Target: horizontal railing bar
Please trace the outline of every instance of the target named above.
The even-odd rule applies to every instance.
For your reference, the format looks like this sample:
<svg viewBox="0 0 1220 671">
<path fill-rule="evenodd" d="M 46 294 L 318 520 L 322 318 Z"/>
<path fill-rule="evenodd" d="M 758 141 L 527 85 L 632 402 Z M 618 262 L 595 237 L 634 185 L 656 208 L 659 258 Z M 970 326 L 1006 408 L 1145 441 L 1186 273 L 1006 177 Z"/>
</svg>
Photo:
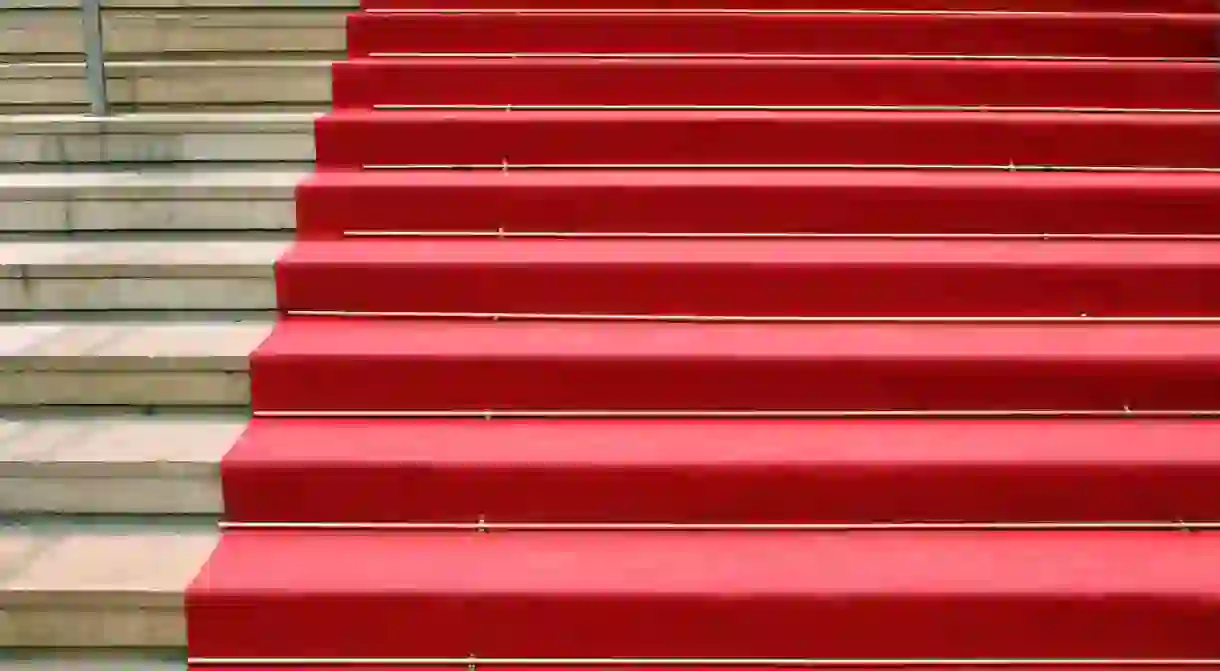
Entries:
<svg viewBox="0 0 1220 671">
<path fill-rule="evenodd" d="M 1220 241 L 1220 234 L 954 234 L 916 233 L 909 234 L 823 233 L 771 233 L 653 232 L 586 232 L 564 231 L 417 231 L 395 230 L 355 230 L 342 232 L 345 237 L 362 238 L 396 237 L 409 238 L 484 238 L 507 239 L 529 238 L 580 239 L 646 239 L 725 240 L 752 239 L 762 240 L 785 239 L 834 240 L 946 240 L 1102 241 L 1127 242 L 1174 241 Z"/>
<path fill-rule="evenodd" d="M 1118 324 L 1200 324 L 1220 323 L 1220 316 L 1096 316 L 1085 314 L 1074 316 L 817 316 L 791 315 L 722 315 L 543 313 L 444 312 L 330 310 L 290 309 L 285 311 L 288 316 L 356 318 L 397 318 L 439 320 L 548 321 L 658 322 L 677 323 L 793 323 L 941 324 L 949 323 L 972 324 L 1070 324 L 1093 323 Z"/>
<path fill-rule="evenodd" d="M 198 666 L 456 666 L 471 668 L 479 666 L 563 666 L 610 667 L 633 666 L 684 667 L 773 667 L 796 668 L 827 667 L 934 667 L 949 666 L 972 667 L 1077 666 L 1087 667 L 1104 666 L 1140 667 L 1171 666 L 1220 666 L 1220 658 L 1183 659 L 1179 658 L 1153 659 L 1025 659 L 1018 658 L 954 659 L 929 659 L 739 658 L 539 658 L 427 657 L 374 658 L 335 657 L 331 658 L 209 657 L 188 657 L 188 664 Z"/>
<path fill-rule="evenodd" d="M 376 111 L 442 110 L 455 111 L 693 111 L 856 112 L 876 111 L 882 112 L 963 112 L 1058 113 L 1125 114 L 1219 114 L 1220 108 L 1118 108 L 1096 107 L 959 105 L 848 105 L 680 104 L 661 105 L 643 104 L 473 104 L 459 103 L 445 104 L 377 103 L 371 106 Z"/>
<path fill-rule="evenodd" d="M 533 532 L 544 531 L 599 532 L 633 531 L 644 532 L 703 532 L 752 531 L 757 532 L 914 531 L 1200 531 L 1220 529 L 1220 521 L 1142 521 L 1080 522 L 934 522 L 818 523 L 572 523 L 546 522 L 265 522 L 223 521 L 218 524 L 221 529 L 280 530 L 305 529 L 344 531 L 386 530 L 405 531 Z"/>
<path fill-rule="evenodd" d="M 628 410 L 553 410 L 549 409 L 511 410 L 496 409 L 468 410 L 422 409 L 416 410 L 254 410 L 253 416 L 273 418 L 463 418 L 491 420 L 496 419 L 936 419 L 1045 419 L 1064 418 L 1095 419 L 1220 419 L 1220 409 L 1174 410 L 1145 410 L 1121 409 L 1075 410 L 1032 409 L 990 410 L 949 409 L 941 410 Z"/>
<path fill-rule="evenodd" d="M 556 163 L 503 163 L 440 164 L 364 164 L 361 168 L 371 170 L 425 170 L 496 171 L 507 172 L 515 170 L 539 171 L 544 170 L 627 170 L 926 170 L 1029 172 L 1090 172 L 1113 173 L 1197 173 L 1220 174 L 1220 167 L 1101 166 L 1046 165 L 1012 164 L 1003 165 L 985 164 L 900 164 L 804 163 Z"/>
<path fill-rule="evenodd" d="M 872 60 L 965 61 L 1108 62 L 1123 63 L 1215 63 L 1220 61 L 1218 57 L 1165 57 L 1143 56 L 1116 57 L 1104 56 L 1042 55 L 930 54 L 857 54 L 702 52 L 370 52 L 367 57 L 374 58 L 528 59 L 558 58 L 569 59 L 676 59 L 692 60 L 709 59 L 742 60 Z"/>
</svg>

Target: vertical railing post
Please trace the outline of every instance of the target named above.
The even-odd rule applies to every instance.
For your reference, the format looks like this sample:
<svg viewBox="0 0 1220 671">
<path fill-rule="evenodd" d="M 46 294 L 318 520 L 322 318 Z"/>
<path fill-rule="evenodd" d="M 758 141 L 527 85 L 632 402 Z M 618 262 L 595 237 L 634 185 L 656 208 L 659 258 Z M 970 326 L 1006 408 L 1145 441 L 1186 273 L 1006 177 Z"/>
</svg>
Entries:
<svg viewBox="0 0 1220 671">
<path fill-rule="evenodd" d="M 107 89 L 105 54 L 103 32 L 101 0 L 81 0 L 83 39 L 86 63 L 86 83 L 91 113 L 100 117 L 109 115 L 109 103 Z"/>
</svg>

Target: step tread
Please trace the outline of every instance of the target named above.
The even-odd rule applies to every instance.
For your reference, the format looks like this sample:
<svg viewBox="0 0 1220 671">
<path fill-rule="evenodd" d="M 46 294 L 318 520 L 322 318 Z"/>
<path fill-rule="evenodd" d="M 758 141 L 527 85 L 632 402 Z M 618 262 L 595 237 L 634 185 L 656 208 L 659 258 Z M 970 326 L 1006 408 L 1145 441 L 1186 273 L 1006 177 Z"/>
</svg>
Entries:
<svg viewBox="0 0 1220 671">
<path fill-rule="evenodd" d="M 384 126 L 448 123 L 476 123 L 497 126 L 535 125 L 595 124 L 634 125 L 727 125 L 735 123 L 764 122 L 795 126 L 833 122 L 888 123 L 924 125 L 961 124 L 997 125 L 1023 128 L 1031 124 L 1063 125 L 1070 127 L 1104 125 L 1213 127 L 1220 124 L 1220 115 L 1179 112 L 1143 112 L 1136 110 L 1119 113 L 1075 113 L 1055 110 L 986 112 L 967 108 L 956 110 L 883 109 L 875 110 L 787 110 L 679 109 L 667 110 L 645 109 L 628 111 L 584 109 L 564 110 L 515 109 L 510 112 L 500 109 L 341 109 L 325 112 L 320 118 L 327 124 L 336 123 Z M 89 118 L 65 117 L 87 122 Z M 143 115 L 149 117 L 178 115 Z"/>
<path fill-rule="evenodd" d="M 189 417 L 12 419 L 0 422 L 0 477 L 131 477 L 143 474 L 165 477 L 177 477 L 196 471 L 213 475 L 220 460 L 246 427 L 244 419 Z"/>
<path fill-rule="evenodd" d="M 1039 467 L 1072 466 L 1104 467 L 1185 463 L 1212 466 L 1220 464 L 1220 451 L 1214 450 L 1214 435 L 1220 422 L 1205 420 L 998 421 L 942 420 L 876 420 L 811 422 L 798 420 L 500 420 L 348 420 L 255 418 L 244 436 L 224 458 L 228 465 L 276 467 L 294 464 L 307 468 L 398 467 L 415 465 L 460 469 L 502 468 L 555 469 L 655 468 L 692 466 L 727 468 L 772 464 L 799 467 L 968 464 Z"/>
<path fill-rule="evenodd" d="M 96 371 L 200 369 L 234 371 L 246 371 L 248 353 L 265 339 L 273 327 L 270 323 L 253 321 L 236 323 L 63 323 L 0 324 L 0 367 L 8 372 L 44 370 L 72 371 L 77 370 Z"/>
<path fill-rule="evenodd" d="M 974 521 L 979 522 L 1155 522 L 1220 519 L 1213 483 L 1220 472 L 1220 451 L 1214 450 L 1216 420 L 891 420 L 541 419 L 456 419 L 370 420 L 256 418 L 223 460 L 230 521 L 509 523 L 845 523 Z M 1076 489 L 1090 491 L 1088 498 L 1051 495 Z M 315 498 L 296 495 L 304 490 L 332 493 Z"/>
<path fill-rule="evenodd" d="M 421 321 L 293 318 L 280 323 L 254 356 L 333 360 L 395 358 L 511 360 L 534 359 L 710 360 L 722 358 L 775 361 L 792 360 L 851 361 L 1033 360 L 1203 362 L 1220 358 L 1220 324 L 1057 324 L 1053 325 L 903 324 L 858 324 L 640 323 Z"/>
<path fill-rule="evenodd" d="M 46 241 L 15 241 L 6 242 L 0 249 L 0 278 L 25 279 L 52 278 L 90 278 L 104 281 L 123 278 L 225 277 L 268 278 L 272 276 L 275 262 L 293 244 L 289 241 L 270 240 L 172 241 L 114 241 L 100 240 Z"/>
<path fill-rule="evenodd" d="M 89 527 L 45 529 L 38 525 L 6 528 L 0 539 L 0 609 L 5 613 L 5 627 L 0 630 L 0 647 L 29 649 L 174 648 L 186 646 L 184 602 L 185 589 L 217 544 L 216 530 L 195 525 L 133 526 L 111 529 L 100 524 Z"/>
<path fill-rule="evenodd" d="M 820 10 L 835 9 L 877 11 L 892 11 L 927 10 L 927 0 L 842 0 L 830 4 L 815 0 L 597 0 L 596 8 L 644 10 L 675 9 L 698 10 Z M 1164 3 L 1157 0 L 1103 0 L 1089 3 L 1090 11 L 1131 12 L 1212 13 L 1216 10 L 1211 0 L 1180 0 L 1168 11 Z M 991 11 L 1030 11 L 1028 0 L 938 0 L 937 7 L 946 10 Z M 363 0 L 361 4 L 365 10 L 389 11 L 402 10 L 438 9 L 438 0 Z M 532 10 L 551 9 L 588 9 L 589 5 L 571 0 L 527 0 L 522 6 Z M 1062 12 L 1080 10 L 1079 0 L 1042 0 L 1038 6 L 1044 11 Z M 458 8 L 476 11 L 486 8 L 471 0 L 455 3 L 445 3 L 439 7 L 454 9 Z M 124 0 L 130 2 L 147 2 L 150 0 Z"/>
<path fill-rule="evenodd" d="M 59 200 L 69 196 L 79 199 L 124 199 L 154 195 L 169 196 L 177 194 L 188 195 L 194 199 L 242 199 L 255 195 L 271 198 L 291 198 L 295 187 L 311 173 L 307 168 L 286 168 L 270 170 L 265 167 L 220 169 L 196 166 L 173 166 L 169 167 L 146 167 L 129 170 L 85 170 L 66 172 L 25 172 L 0 175 L 0 201 Z"/>
<path fill-rule="evenodd" d="M 0 514 L 219 514 L 223 508 L 220 483 L 220 461 L 245 429 L 246 422 L 243 418 L 184 417 L 101 418 L 41 418 L 17 419 L 0 422 L 0 479 L 6 483 L 0 490 Z"/>
<path fill-rule="evenodd" d="M 1220 242 L 1201 241 L 973 240 L 827 240 L 619 239 L 392 239 L 304 240 L 293 245 L 281 259 L 283 266 L 420 267 L 436 266 L 523 267 L 624 265 L 630 267 L 712 265 L 761 267 L 770 266 L 845 267 L 895 266 L 905 268 L 960 266 L 973 267 L 1025 267 L 1038 268 L 1062 266 L 1107 268 L 1206 267 L 1220 265 Z"/>
<path fill-rule="evenodd" d="M 28 114 L 0 116 L 0 134 L 10 135 L 61 134 L 78 134 L 82 135 L 113 134 L 223 133 L 239 133 L 244 134 L 313 132 L 314 122 L 322 113 L 265 112 L 182 112 L 178 113 L 140 113 L 104 118 L 64 114 Z"/>
<path fill-rule="evenodd" d="M 9 529 L 3 536 L 0 557 L 0 603 L 7 606 L 48 604 L 59 601 L 65 604 L 143 603 L 150 606 L 173 607 L 181 604 L 183 590 L 215 546 L 217 535 L 213 529 L 172 528 L 126 529 L 121 533 L 100 530 L 50 534 Z"/>
<path fill-rule="evenodd" d="M 805 532 L 590 532 L 470 533 L 350 532 L 243 530 L 226 532 L 207 569 L 191 589 L 217 597 L 228 594 L 287 595 L 359 594 L 396 595 L 479 595 L 487 598 L 513 594 L 640 596 L 750 595 L 900 598 L 923 594 L 1010 596 L 1052 593 L 1059 596 L 1154 595 L 1166 598 L 1220 599 L 1220 574 L 1213 570 L 1220 557 L 1220 534 L 1168 532 L 956 533 L 927 532 L 837 533 Z M 345 557 L 345 571 L 334 571 L 334 557 Z"/>
<path fill-rule="evenodd" d="M 1220 184 L 1220 173 L 1120 173 L 909 170 L 679 170 L 604 169 L 515 171 L 478 171 L 421 170 L 320 171 L 309 176 L 302 185 L 313 188 L 330 187 L 377 189 L 395 189 L 463 186 L 489 188 L 632 187 L 670 188 L 693 187 L 880 188 L 929 189 L 1000 189 L 1023 190 L 1031 188 L 1080 190 L 1097 189 L 1131 191 L 1155 191 L 1166 188 L 1213 190 Z"/>
</svg>

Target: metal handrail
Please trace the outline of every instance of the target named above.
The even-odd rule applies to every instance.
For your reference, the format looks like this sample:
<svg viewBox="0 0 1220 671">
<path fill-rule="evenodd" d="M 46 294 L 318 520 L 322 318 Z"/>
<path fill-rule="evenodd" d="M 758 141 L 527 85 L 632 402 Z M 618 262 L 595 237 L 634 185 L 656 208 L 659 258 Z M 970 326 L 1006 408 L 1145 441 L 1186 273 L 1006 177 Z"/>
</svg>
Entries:
<svg viewBox="0 0 1220 671">
<path fill-rule="evenodd" d="M 102 20 L 102 0 L 81 0 L 81 10 L 82 30 L 86 70 L 86 83 L 91 115 L 101 117 L 108 116 L 110 112 L 107 85 L 105 55 Z"/>
</svg>

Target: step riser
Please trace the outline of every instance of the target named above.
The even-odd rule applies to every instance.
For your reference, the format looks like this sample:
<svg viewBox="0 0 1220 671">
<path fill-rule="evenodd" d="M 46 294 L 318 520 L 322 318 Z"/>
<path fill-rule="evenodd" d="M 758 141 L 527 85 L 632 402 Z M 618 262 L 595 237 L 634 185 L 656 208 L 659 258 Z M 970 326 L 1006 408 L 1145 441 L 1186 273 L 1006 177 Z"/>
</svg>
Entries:
<svg viewBox="0 0 1220 671">
<path fill-rule="evenodd" d="M 1208 601 L 1195 595 L 1132 599 L 1118 594 L 1074 599 L 1056 594 L 1003 597 L 957 596 L 950 592 L 921 597 L 861 598 L 850 593 L 813 595 L 780 594 L 720 600 L 710 596 L 659 595 L 597 596 L 534 594 L 414 594 L 409 598 L 322 594 L 271 596 L 242 595 L 191 605 L 188 594 L 188 634 L 193 652 L 224 657 L 386 657 L 465 658 L 463 651 L 476 641 L 484 656 L 516 658 L 663 657 L 876 659 L 881 658 L 1136 658 L 1211 657 L 1215 643 L 1197 631 L 1220 625 Z M 377 621 L 411 622 L 412 637 L 367 625 Z M 265 623 L 293 623 L 291 630 L 309 636 L 291 636 L 289 627 L 266 629 Z M 898 620 L 906 624 L 900 633 L 891 629 Z M 818 636 L 809 636 L 809 626 L 817 626 Z"/>
<path fill-rule="evenodd" d="M 327 106 L 332 98 L 328 63 L 316 61 L 244 61 L 239 63 L 199 62 L 110 63 L 107 69 L 109 99 L 118 111 L 261 111 L 317 111 Z M 80 64 L 43 63 L 0 65 L 0 112 L 25 114 L 74 112 L 82 110 L 88 103 L 84 69 Z"/>
<path fill-rule="evenodd" d="M 938 54 L 1212 58 L 1218 54 L 1217 23 L 1215 18 L 1185 15 L 1133 20 L 1119 15 L 948 17 L 932 22 L 919 15 L 757 15 L 750 17 L 720 14 L 669 16 L 662 14 L 609 17 L 602 15 L 532 16 L 505 14 L 394 15 L 356 14 L 349 25 L 350 52 L 355 58 L 380 53 L 715 53 L 770 54 Z"/>
<path fill-rule="evenodd" d="M 821 359 L 785 359 L 746 355 L 731 357 L 669 355 L 601 357 L 595 354 L 545 357 L 450 356 L 383 356 L 352 354 L 329 356 L 282 356 L 255 352 L 251 364 L 254 410 L 319 411 L 580 410 L 731 411 L 782 410 L 860 411 L 865 410 L 960 410 L 1011 411 L 1035 409 L 1087 410 L 1135 408 L 1143 410 L 1200 410 L 1220 407 L 1220 392 L 1214 372 L 1220 360 L 1205 358 L 1178 361 L 1131 358 L 1049 360 L 1034 354 L 999 357 L 945 357 L 937 361 L 898 357 L 854 360 L 831 356 Z"/>
<path fill-rule="evenodd" d="M 1220 217 L 1220 183 L 1209 175 L 1192 179 L 1083 175 L 1066 184 L 1043 179 L 1041 175 L 997 175 L 984 179 L 912 173 L 884 177 L 871 173 L 813 173 L 810 177 L 758 174 L 751 180 L 722 180 L 715 176 L 685 175 L 679 180 L 607 179 L 600 173 L 579 173 L 552 178 L 540 173 L 500 175 L 492 171 L 478 175 L 441 173 L 390 183 L 312 179 L 298 189 L 298 231 L 304 238 L 335 238 L 347 231 L 445 231 L 574 232 L 908 234 L 1214 234 Z M 412 205 L 409 218 L 402 209 L 405 203 Z"/>
<path fill-rule="evenodd" d="M 648 421 L 411 420 L 374 422 L 257 419 L 222 462 L 227 519 L 246 522 L 473 522 L 610 523 L 858 523 L 950 520 L 991 522 L 1220 520 L 1220 505 L 1213 493 L 1220 464 L 1209 452 L 1215 423 L 1157 422 L 954 422 Z M 1088 492 L 1087 498 L 1053 493 Z"/>
<path fill-rule="evenodd" d="M 827 264 L 776 264 L 769 268 L 747 263 L 666 263 L 655 260 L 595 262 L 465 262 L 339 263 L 295 261 L 292 254 L 279 264 L 277 282 L 281 310 L 509 313 L 796 316 L 1219 316 L 1215 298 L 1220 295 L 1220 266 L 1164 268 L 1134 264 L 1105 267 L 1004 264 L 949 267 L 909 267 L 900 263 L 831 267 Z"/>
<path fill-rule="evenodd" d="M 77 233 L 142 232 L 291 231 L 295 225 L 294 189 L 302 174 L 282 171 L 244 174 L 206 173 L 189 180 L 177 175 L 145 175 L 136 180 L 122 174 L 78 179 L 72 174 L 51 179 L 36 175 L 11 177 L 12 185 L 0 192 L 0 232 L 7 234 L 33 234 L 64 235 Z"/>
<path fill-rule="evenodd" d="M 125 529 L 96 525 L 84 528 L 13 525 L 6 527 L 4 541 L 0 546 L 0 566 L 5 572 L 0 585 L 0 609 L 5 625 L 0 631 L 0 645 L 7 662 L 17 655 L 41 649 L 55 650 L 54 668 L 111 668 L 104 661 L 84 656 L 147 649 L 162 652 L 186 647 L 183 599 L 184 588 L 203 564 L 218 541 L 214 529 L 181 521 L 158 529 L 132 525 Z M 138 661 L 127 660 L 113 668 L 144 669 Z M 37 663 L 16 661 L 16 669 L 38 668 Z"/>
<path fill-rule="evenodd" d="M 957 105 L 1215 109 L 1220 101 L 1220 86 L 1213 64 L 1135 64 L 927 61 L 790 61 L 784 62 L 683 60 L 654 61 L 628 60 L 605 62 L 571 60 L 543 62 L 533 59 L 422 59 L 344 61 L 334 65 L 334 101 L 338 108 L 359 108 L 382 104 L 613 105 Z"/>
<path fill-rule="evenodd" d="M 51 116 L 15 117 L 7 123 L 0 122 L 0 164 L 59 166 L 65 164 L 216 162 L 251 162 L 262 163 L 285 162 L 312 163 L 314 159 L 314 123 L 311 115 L 287 116 L 281 119 L 270 119 L 263 115 L 234 115 L 231 119 L 218 115 L 212 118 L 179 121 L 173 117 L 141 118 L 121 117 L 104 121 L 73 116 Z"/>
<path fill-rule="evenodd" d="M 143 311 L 271 311 L 276 309 L 274 280 L 270 276 L 262 278 L 136 278 L 74 278 L 0 279 L 0 311 L 62 311 L 71 312 L 116 310 Z"/>
<path fill-rule="evenodd" d="M 8 253 L 0 261 L 0 311 L 205 310 L 274 310 L 276 306 L 273 264 L 289 245 L 287 241 L 248 240 L 243 242 L 194 241 L 157 243 L 140 241 L 44 242 L 7 242 Z"/>
<path fill-rule="evenodd" d="M 1213 168 L 1220 164 L 1220 121 L 1207 115 L 1162 117 L 1154 115 L 1099 117 L 1047 114 L 1034 115 L 881 113 L 669 114 L 618 112 L 595 113 L 495 112 L 462 114 L 422 112 L 327 116 L 318 120 L 318 157 L 323 167 L 357 167 L 377 165 L 530 164 L 834 164 L 1136 166 Z"/>
<path fill-rule="evenodd" d="M 5 325 L 0 333 L 0 407 L 33 409 L 54 406 L 126 407 L 130 410 L 193 407 L 246 409 L 250 398 L 248 354 L 267 337 L 271 325 L 254 321 L 242 324 L 212 325 L 195 323 L 163 324 L 45 324 Z"/>
</svg>

